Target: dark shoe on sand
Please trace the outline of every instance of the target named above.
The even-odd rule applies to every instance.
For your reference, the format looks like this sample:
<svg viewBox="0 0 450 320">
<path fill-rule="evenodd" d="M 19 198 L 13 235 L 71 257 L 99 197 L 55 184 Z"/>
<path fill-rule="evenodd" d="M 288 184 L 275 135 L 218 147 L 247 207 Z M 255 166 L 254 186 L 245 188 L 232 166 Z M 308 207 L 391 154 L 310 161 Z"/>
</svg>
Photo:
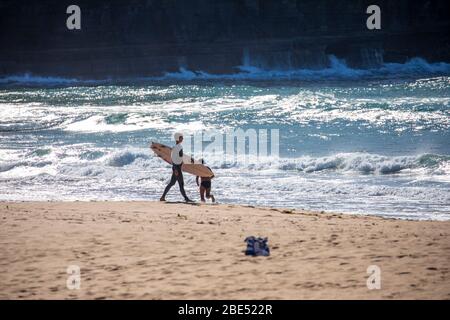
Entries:
<svg viewBox="0 0 450 320">
<path fill-rule="evenodd" d="M 165 202 L 167 200 L 163 197 L 161 197 L 160 200 L 161 202 Z"/>
</svg>

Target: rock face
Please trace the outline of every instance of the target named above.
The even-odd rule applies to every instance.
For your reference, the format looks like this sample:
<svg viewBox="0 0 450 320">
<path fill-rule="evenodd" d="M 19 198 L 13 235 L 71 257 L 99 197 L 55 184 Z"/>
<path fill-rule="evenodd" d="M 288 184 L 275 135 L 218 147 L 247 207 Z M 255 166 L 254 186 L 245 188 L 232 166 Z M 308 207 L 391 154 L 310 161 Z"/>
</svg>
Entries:
<svg viewBox="0 0 450 320">
<path fill-rule="evenodd" d="M 1 0 L 0 5 L 0 75 L 31 73 L 39 75 L 92 78 L 148 76 L 177 71 L 182 67 L 191 70 L 200 70 L 212 73 L 234 73 L 239 65 L 251 65 L 269 69 L 322 68 L 328 66 L 330 54 L 344 59 L 351 67 L 369 67 L 385 62 L 403 62 L 417 55 L 431 61 L 450 61 L 450 2 L 446 0 L 351 0 L 144 0 L 140 1 L 134 0 L 42 0 L 31 3 L 21 0 Z M 368 30 L 366 26 L 367 6 L 377 4 L 381 9 L 381 30 Z M 66 27 L 67 7 L 76 3 L 81 9 L 81 30 L 70 30 Z"/>
</svg>

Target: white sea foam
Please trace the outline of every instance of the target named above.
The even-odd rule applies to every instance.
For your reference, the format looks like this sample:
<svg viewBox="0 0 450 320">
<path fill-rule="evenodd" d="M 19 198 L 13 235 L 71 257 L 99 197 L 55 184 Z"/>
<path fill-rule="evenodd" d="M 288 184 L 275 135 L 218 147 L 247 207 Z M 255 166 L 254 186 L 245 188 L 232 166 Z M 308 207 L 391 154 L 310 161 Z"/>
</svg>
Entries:
<svg viewBox="0 0 450 320">
<path fill-rule="evenodd" d="M 381 214 L 403 218 L 448 220 L 450 190 L 445 187 L 450 181 L 444 182 L 438 177 L 449 177 L 450 157 L 430 154 L 392 157 L 360 153 L 342 153 L 323 157 L 304 156 L 299 158 L 283 159 L 266 158 L 257 163 L 238 162 L 228 165 L 210 164 L 211 157 L 204 155 L 216 174 L 213 184 L 213 189 L 220 201 L 276 206 L 291 206 L 311 209 Z M 15 161 L 1 162 L 0 167 L 0 194 L 2 200 L 46 200 L 95 199 L 99 200 L 140 199 L 157 199 L 170 175 L 170 167 L 146 149 L 97 149 L 86 143 L 86 145 L 55 147 L 50 150 L 37 150 L 18 155 Z M 193 176 L 185 175 L 188 192 L 193 195 L 197 192 Z M 59 193 L 48 193 L 51 188 Z"/>
<path fill-rule="evenodd" d="M 322 69 L 273 70 L 266 70 L 252 66 L 241 66 L 237 68 L 241 71 L 234 74 L 223 74 L 219 75 L 206 73 L 202 71 L 192 71 L 184 68 L 180 68 L 179 72 L 166 73 L 164 77 L 156 78 L 162 80 L 166 79 L 186 80 L 184 81 L 197 80 L 300 80 L 308 81 L 329 80 L 352 80 L 391 77 L 406 77 L 426 75 L 446 75 L 450 74 L 450 64 L 441 62 L 439 63 L 429 63 L 425 60 L 417 57 L 410 60 L 405 63 L 385 63 L 381 67 L 369 69 L 355 69 L 348 67 L 344 61 L 339 59 L 334 56 L 329 56 L 330 63 L 329 67 Z"/>
<path fill-rule="evenodd" d="M 267 70 L 250 65 L 236 66 L 237 73 L 228 74 L 212 74 L 199 70 L 200 71 L 189 70 L 182 68 L 177 72 L 167 72 L 163 76 L 120 79 L 84 80 L 73 78 L 51 77 L 45 77 L 28 73 L 21 75 L 13 75 L 0 78 L 0 85 L 36 85 L 40 86 L 71 85 L 105 85 L 117 83 L 133 83 L 145 81 L 175 80 L 179 81 L 206 80 L 298 80 L 306 81 L 335 80 L 354 80 L 380 78 L 392 78 L 411 77 L 429 75 L 450 75 L 450 64 L 444 62 L 430 63 L 419 57 L 415 57 L 404 63 L 385 63 L 380 67 L 368 69 L 356 69 L 348 67 L 344 60 L 341 60 L 330 54 L 329 59 L 329 66 L 321 69 Z"/>
</svg>

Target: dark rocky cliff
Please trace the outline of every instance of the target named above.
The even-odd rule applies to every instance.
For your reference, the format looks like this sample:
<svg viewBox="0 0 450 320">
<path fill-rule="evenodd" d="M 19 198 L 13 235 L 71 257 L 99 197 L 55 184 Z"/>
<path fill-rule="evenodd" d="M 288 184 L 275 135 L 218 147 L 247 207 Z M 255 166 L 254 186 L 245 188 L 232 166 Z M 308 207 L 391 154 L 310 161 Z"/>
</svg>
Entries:
<svg viewBox="0 0 450 320">
<path fill-rule="evenodd" d="M 157 75 L 182 68 L 217 73 L 236 72 L 236 66 L 248 63 L 265 68 L 322 68 L 328 64 L 327 55 L 332 54 L 345 59 L 351 67 L 368 67 L 384 62 L 402 62 L 417 55 L 431 61 L 450 61 L 450 2 L 446 0 L 369 0 L 135 0 L 69 0 L 43 0 L 39 1 L 1 0 L 0 5 L 0 75 L 31 73 L 41 75 L 64 76 L 91 78 L 144 76 Z M 381 7 L 382 30 L 368 30 L 366 26 L 366 9 L 372 3 Z M 67 30 L 66 25 L 66 7 L 76 3 L 81 9 L 81 30 Z"/>
</svg>

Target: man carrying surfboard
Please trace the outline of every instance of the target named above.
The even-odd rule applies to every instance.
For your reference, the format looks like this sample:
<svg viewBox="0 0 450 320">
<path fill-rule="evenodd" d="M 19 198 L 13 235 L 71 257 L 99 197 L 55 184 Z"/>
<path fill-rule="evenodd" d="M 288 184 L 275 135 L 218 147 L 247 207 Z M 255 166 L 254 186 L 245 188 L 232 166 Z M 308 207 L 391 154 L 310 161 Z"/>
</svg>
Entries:
<svg viewBox="0 0 450 320">
<path fill-rule="evenodd" d="M 172 175 L 171 179 L 169 183 L 166 187 L 163 194 L 160 199 L 160 201 L 166 201 L 165 197 L 171 188 L 178 180 L 180 191 L 186 202 L 193 202 L 187 196 L 184 189 L 184 181 L 182 172 L 183 156 L 183 146 L 182 148 L 183 135 L 180 133 L 175 133 L 174 137 L 177 144 L 172 148 L 171 152 L 172 168 Z"/>
</svg>

